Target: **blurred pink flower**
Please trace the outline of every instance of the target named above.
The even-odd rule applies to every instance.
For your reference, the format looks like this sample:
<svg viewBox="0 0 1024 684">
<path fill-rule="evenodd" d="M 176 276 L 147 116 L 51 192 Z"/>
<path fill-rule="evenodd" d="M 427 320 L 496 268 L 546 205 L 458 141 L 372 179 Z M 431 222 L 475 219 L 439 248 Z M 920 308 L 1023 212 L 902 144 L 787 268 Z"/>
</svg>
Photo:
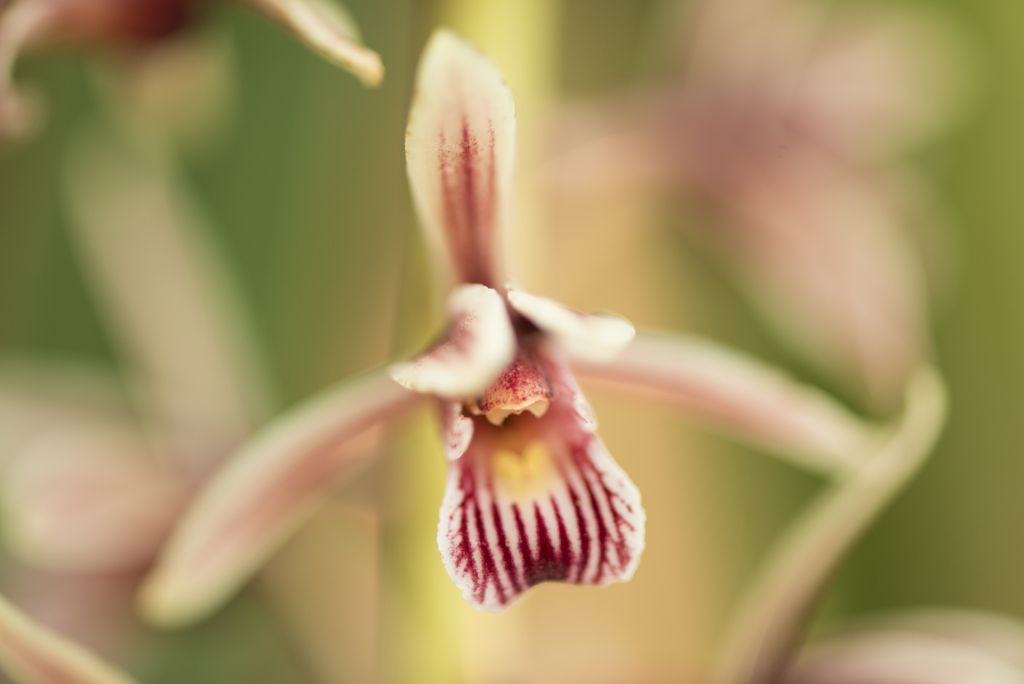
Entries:
<svg viewBox="0 0 1024 684">
<path fill-rule="evenodd" d="M 549 178 L 559 189 L 595 191 L 605 184 L 644 184 L 664 187 L 697 206 L 696 221 L 708 221 L 708 238 L 732 261 L 739 278 L 771 323 L 812 359 L 855 379 L 870 397 L 885 404 L 898 397 L 908 374 L 927 351 L 923 335 L 925 313 L 920 268 L 908 240 L 918 182 L 903 162 L 910 146 L 931 136 L 949 117 L 953 79 L 939 31 L 926 18 L 883 10 L 839 11 L 805 0 L 718 0 L 704 3 L 694 15 L 693 32 L 681 41 L 682 74 L 666 87 L 600 108 L 569 112 L 556 131 L 558 154 L 549 166 Z"/>
<path fill-rule="evenodd" d="M 448 332 L 440 343 L 416 359 L 341 385 L 272 423 L 215 476 L 177 529 L 141 597 L 147 616 L 163 624 L 179 624 L 200 617 L 226 598 L 305 519 L 342 475 L 352 472 L 371 429 L 428 399 L 439 411 L 449 472 L 437 538 L 445 567 L 466 598 L 480 608 L 503 609 L 532 585 L 550 580 L 599 585 L 630 578 L 643 548 L 645 519 L 637 490 L 597 437 L 595 419 L 573 376 L 578 374 L 680 402 L 710 422 L 818 468 L 842 471 L 857 457 L 866 433 L 858 420 L 816 392 L 711 344 L 680 337 L 642 338 L 630 346 L 635 331 L 627 321 L 612 316 L 584 314 L 506 284 L 501 254 L 511 194 L 516 123 L 512 97 L 495 65 L 453 35 L 442 31 L 434 35 L 422 57 L 406 140 L 407 168 L 420 219 L 448 282 Z"/>
<path fill-rule="evenodd" d="M 54 45 L 71 45 L 80 49 L 127 53 L 136 57 L 165 40 L 188 30 L 216 0 L 8 0 L 0 3 L 0 137 L 17 137 L 31 132 L 38 118 L 38 104 L 15 88 L 12 77 L 16 61 L 23 52 Z M 242 4 L 278 23 L 325 58 L 358 76 L 366 85 L 375 86 L 382 80 L 384 72 L 379 56 L 361 44 L 356 26 L 344 11 L 330 0 L 243 0 Z"/>
<path fill-rule="evenodd" d="M 124 650 L 133 629 L 135 589 L 190 495 L 218 459 L 239 443 L 266 411 L 266 393 L 250 361 L 243 331 L 235 325 L 236 310 L 214 256 L 204 246 L 195 214 L 174 183 L 163 160 L 94 142 L 76 147 L 68 175 L 72 223 L 82 265 L 117 342 L 127 372 L 121 377 L 76 362 L 6 361 L 0 366 L 0 452 L 4 469 L 0 485 L 4 540 L 15 557 L 33 569 L 14 576 L 10 588 L 32 615 L 50 625 L 105 651 Z"/>
</svg>

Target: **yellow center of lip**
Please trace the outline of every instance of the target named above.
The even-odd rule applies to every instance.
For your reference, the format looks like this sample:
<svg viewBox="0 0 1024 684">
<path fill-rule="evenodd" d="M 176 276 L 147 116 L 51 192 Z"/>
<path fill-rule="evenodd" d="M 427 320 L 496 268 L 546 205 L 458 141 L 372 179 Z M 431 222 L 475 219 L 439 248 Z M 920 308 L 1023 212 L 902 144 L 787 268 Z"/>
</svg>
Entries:
<svg viewBox="0 0 1024 684">
<path fill-rule="evenodd" d="M 549 484 L 558 476 L 550 448 L 540 440 L 529 442 L 520 453 L 505 449 L 498 450 L 493 455 L 493 471 L 495 482 L 499 484 L 501 490 L 514 498 L 521 499 L 529 498 L 538 492 L 547 489 Z"/>
</svg>

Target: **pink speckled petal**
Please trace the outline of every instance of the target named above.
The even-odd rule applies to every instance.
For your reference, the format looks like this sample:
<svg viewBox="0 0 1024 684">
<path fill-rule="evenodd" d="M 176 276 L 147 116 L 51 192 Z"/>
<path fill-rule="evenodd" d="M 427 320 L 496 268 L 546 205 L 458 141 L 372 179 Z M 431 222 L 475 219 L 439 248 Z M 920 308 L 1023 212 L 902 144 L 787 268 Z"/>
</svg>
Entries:
<svg viewBox="0 0 1024 684">
<path fill-rule="evenodd" d="M 0 668 L 8 673 L 18 684 L 130 684 L 133 680 L 75 644 L 39 625 L 4 599 L 0 597 Z"/>
<path fill-rule="evenodd" d="M 614 361 L 605 365 L 575 361 L 574 369 L 582 380 L 591 380 L 679 404 L 690 414 L 730 434 L 763 447 L 814 469 L 829 472 L 841 471 L 856 465 L 870 436 L 867 426 L 821 391 L 798 383 L 778 371 L 736 352 L 695 337 L 645 334 L 641 336 Z"/>
<path fill-rule="evenodd" d="M 497 287 L 502 282 L 501 243 L 512 184 L 516 124 L 513 98 L 495 65 L 459 38 L 444 30 L 435 33 L 425 50 L 418 70 L 416 91 L 408 125 L 406 141 L 407 170 L 418 211 L 430 243 L 457 282 L 476 282 Z"/>
<path fill-rule="evenodd" d="M 502 297 L 497 291 L 479 284 L 461 285 L 453 291 L 448 300 L 449 332 L 443 341 L 425 354 L 409 362 L 396 364 L 390 369 L 393 379 L 407 389 L 420 393 L 455 399 L 466 399 L 482 393 L 514 356 L 516 345 L 515 335 Z"/>
<path fill-rule="evenodd" d="M 441 510 L 437 541 L 447 570 L 468 601 L 482 609 L 501 610 L 534 585 L 549 580 L 598 586 L 631 578 L 643 550 L 645 519 L 638 490 L 612 458 L 596 434 L 588 413 L 579 411 L 583 398 L 565 370 L 551 362 L 543 364 L 554 386 L 553 403 L 541 418 L 529 413 L 508 417 L 499 427 L 480 417 L 475 417 L 472 439 L 464 453 L 450 463 L 447 488 Z"/>
<path fill-rule="evenodd" d="M 140 602 L 144 613 L 152 622 L 172 626 L 198 620 L 222 603 L 309 517 L 332 487 L 364 461 L 376 437 L 375 427 L 417 404 L 418 397 L 398 386 L 382 372 L 339 385 L 274 421 L 238 452 L 207 484 L 172 536 L 157 565 L 144 584 Z"/>
</svg>

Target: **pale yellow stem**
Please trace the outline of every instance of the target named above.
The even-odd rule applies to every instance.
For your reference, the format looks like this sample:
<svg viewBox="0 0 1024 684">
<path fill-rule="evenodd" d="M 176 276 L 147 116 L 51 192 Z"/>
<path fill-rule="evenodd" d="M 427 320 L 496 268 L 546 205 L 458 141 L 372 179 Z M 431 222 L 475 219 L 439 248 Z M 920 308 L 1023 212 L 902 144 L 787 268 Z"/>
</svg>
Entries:
<svg viewBox="0 0 1024 684">
<path fill-rule="evenodd" d="M 927 367 L 913 378 L 907 393 L 905 413 L 898 425 L 880 441 L 875 452 L 867 456 L 862 465 L 837 482 L 794 526 L 764 570 L 741 609 L 727 644 L 718 682 L 722 684 L 771 684 L 782 681 L 815 606 L 836 570 L 870 526 L 915 475 L 930 453 L 944 423 L 947 399 L 944 385 L 936 370 Z"/>
</svg>

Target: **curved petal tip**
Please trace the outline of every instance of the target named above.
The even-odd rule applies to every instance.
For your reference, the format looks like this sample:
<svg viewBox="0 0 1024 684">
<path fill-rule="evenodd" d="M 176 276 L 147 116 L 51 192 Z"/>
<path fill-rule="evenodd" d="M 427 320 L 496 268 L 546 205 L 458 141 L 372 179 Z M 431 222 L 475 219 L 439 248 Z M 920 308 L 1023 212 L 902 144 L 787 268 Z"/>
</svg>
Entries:
<svg viewBox="0 0 1024 684">
<path fill-rule="evenodd" d="M 393 365 L 390 369 L 391 377 L 399 384 L 412 391 L 454 399 L 468 399 L 483 392 L 512 359 L 515 353 L 515 335 L 501 295 L 490 287 L 474 284 L 461 286 L 452 293 L 448 303 L 451 326 L 447 337 L 438 345 L 413 361 Z"/>
</svg>

